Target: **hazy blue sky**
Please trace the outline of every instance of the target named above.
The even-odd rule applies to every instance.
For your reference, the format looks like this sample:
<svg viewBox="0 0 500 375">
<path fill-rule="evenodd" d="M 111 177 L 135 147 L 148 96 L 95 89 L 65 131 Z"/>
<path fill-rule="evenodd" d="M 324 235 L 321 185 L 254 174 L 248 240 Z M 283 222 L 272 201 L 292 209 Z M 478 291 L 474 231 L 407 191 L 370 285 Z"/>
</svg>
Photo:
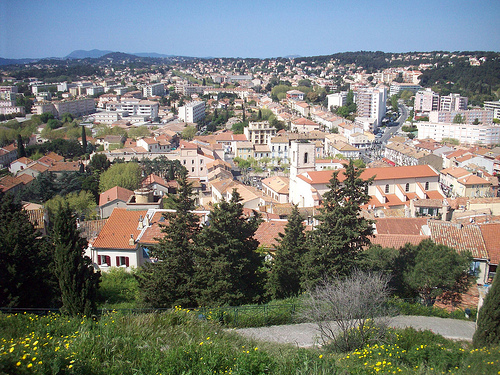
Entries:
<svg viewBox="0 0 500 375">
<path fill-rule="evenodd" d="M 191 0 L 164 1 L 152 0 L 0 0 L 0 57 L 9 58 L 36 57 L 62 57 L 77 49 L 99 49 L 132 53 L 149 52 L 188 56 L 241 57 L 271 57 L 291 55 L 309 56 L 360 50 L 394 52 L 445 50 L 451 51 L 476 50 L 500 51 L 500 0 L 422 0 L 418 1 L 360 0 L 291 0 L 287 1 Z"/>
</svg>

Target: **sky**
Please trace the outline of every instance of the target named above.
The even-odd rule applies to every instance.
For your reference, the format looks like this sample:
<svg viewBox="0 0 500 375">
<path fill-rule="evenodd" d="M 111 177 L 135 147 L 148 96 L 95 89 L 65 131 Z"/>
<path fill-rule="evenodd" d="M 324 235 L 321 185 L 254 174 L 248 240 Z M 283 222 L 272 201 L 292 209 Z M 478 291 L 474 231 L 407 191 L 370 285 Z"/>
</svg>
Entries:
<svg viewBox="0 0 500 375">
<path fill-rule="evenodd" d="M 26 58 L 63 57 L 75 50 L 99 49 L 130 53 L 153 52 L 170 55 L 204 57 L 253 57 L 260 58 L 296 55 L 305 56 L 326 55 L 338 52 L 357 51 L 409 52 L 414 51 L 500 51 L 500 32 L 499 28 L 500 0 L 398 0 L 290 0 L 286 1 L 268 0 L 175 0 L 98 0 L 0 0 L 0 58 Z"/>
</svg>

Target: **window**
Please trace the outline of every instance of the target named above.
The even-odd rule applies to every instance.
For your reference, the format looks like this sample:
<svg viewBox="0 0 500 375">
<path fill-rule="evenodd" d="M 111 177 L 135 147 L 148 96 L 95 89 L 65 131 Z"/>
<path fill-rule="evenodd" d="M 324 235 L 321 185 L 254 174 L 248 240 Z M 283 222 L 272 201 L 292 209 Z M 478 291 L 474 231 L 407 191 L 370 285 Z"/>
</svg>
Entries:
<svg viewBox="0 0 500 375">
<path fill-rule="evenodd" d="M 104 255 L 98 255 L 97 257 L 98 265 L 106 266 L 110 266 L 111 265 L 110 256 Z"/>
<path fill-rule="evenodd" d="M 129 267 L 129 257 L 121 256 L 117 256 L 116 259 L 116 265 L 119 267 Z"/>
<path fill-rule="evenodd" d="M 304 164 L 307 164 L 308 162 L 308 153 L 306 153 L 308 152 L 304 153 Z"/>
<path fill-rule="evenodd" d="M 183 164 L 186 165 L 186 160 L 183 160 Z"/>
<path fill-rule="evenodd" d="M 429 190 L 430 184 L 431 183 L 427 182 L 425 184 L 425 190 Z"/>
<path fill-rule="evenodd" d="M 195 162 L 193 158 L 192 163 L 193 165 Z"/>
<path fill-rule="evenodd" d="M 192 172 L 194 172 L 195 168 L 196 167 L 192 167 Z"/>
<path fill-rule="evenodd" d="M 388 194 L 389 192 L 389 190 L 390 188 L 388 183 L 385 187 L 385 194 Z"/>
<path fill-rule="evenodd" d="M 405 190 L 407 192 L 411 191 L 410 190 L 410 184 L 408 183 L 406 183 Z"/>
</svg>

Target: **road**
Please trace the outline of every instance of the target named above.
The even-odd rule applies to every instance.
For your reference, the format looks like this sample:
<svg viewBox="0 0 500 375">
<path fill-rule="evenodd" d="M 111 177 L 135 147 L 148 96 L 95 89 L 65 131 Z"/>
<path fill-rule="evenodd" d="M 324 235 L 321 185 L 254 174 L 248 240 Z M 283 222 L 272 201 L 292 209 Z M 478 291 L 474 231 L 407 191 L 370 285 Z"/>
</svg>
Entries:
<svg viewBox="0 0 500 375">
<path fill-rule="evenodd" d="M 242 335 L 256 340 L 286 344 L 293 344 L 299 347 L 311 347 L 320 345 L 319 334 L 316 323 L 303 323 L 299 324 L 266 327 L 237 329 L 232 330 Z M 470 321 L 421 316 L 395 316 L 390 323 L 390 327 L 399 328 L 412 327 L 418 330 L 429 330 L 442 336 L 449 339 L 465 341 L 471 341 L 475 330 L 475 323 Z"/>
<path fill-rule="evenodd" d="M 404 123 L 408 117 L 409 113 L 408 109 L 404 104 L 400 104 L 399 107 L 400 111 L 400 115 L 396 121 L 394 122 L 398 125 L 390 126 L 392 127 L 387 127 L 385 132 L 384 135 L 379 139 L 382 144 L 387 142 L 401 127 Z"/>
</svg>

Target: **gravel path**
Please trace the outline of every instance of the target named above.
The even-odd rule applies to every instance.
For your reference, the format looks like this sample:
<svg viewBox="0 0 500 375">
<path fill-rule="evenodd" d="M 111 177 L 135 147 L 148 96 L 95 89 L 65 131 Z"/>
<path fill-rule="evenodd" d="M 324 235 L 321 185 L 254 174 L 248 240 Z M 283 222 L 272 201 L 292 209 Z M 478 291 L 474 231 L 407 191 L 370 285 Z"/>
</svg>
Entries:
<svg viewBox="0 0 500 375">
<path fill-rule="evenodd" d="M 317 325 L 313 323 L 304 323 L 298 324 L 253 328 L 235 329 L 234 331 L 242 335 L 258 340 L 270 342 L 286 343 L 293 344 L 299 347 L 309 347 L 319 345 L 319 333 L 317 329 Z M 452 319 L 447 319 L 435 317 L 415 316 L 396 316 L 391 320 L 390 325 L 395 328 L 412 327 L 419 330 L 429 330 L 450 339 L 471 341 L 475 330 L 475 322 Z"/>
</svg>

